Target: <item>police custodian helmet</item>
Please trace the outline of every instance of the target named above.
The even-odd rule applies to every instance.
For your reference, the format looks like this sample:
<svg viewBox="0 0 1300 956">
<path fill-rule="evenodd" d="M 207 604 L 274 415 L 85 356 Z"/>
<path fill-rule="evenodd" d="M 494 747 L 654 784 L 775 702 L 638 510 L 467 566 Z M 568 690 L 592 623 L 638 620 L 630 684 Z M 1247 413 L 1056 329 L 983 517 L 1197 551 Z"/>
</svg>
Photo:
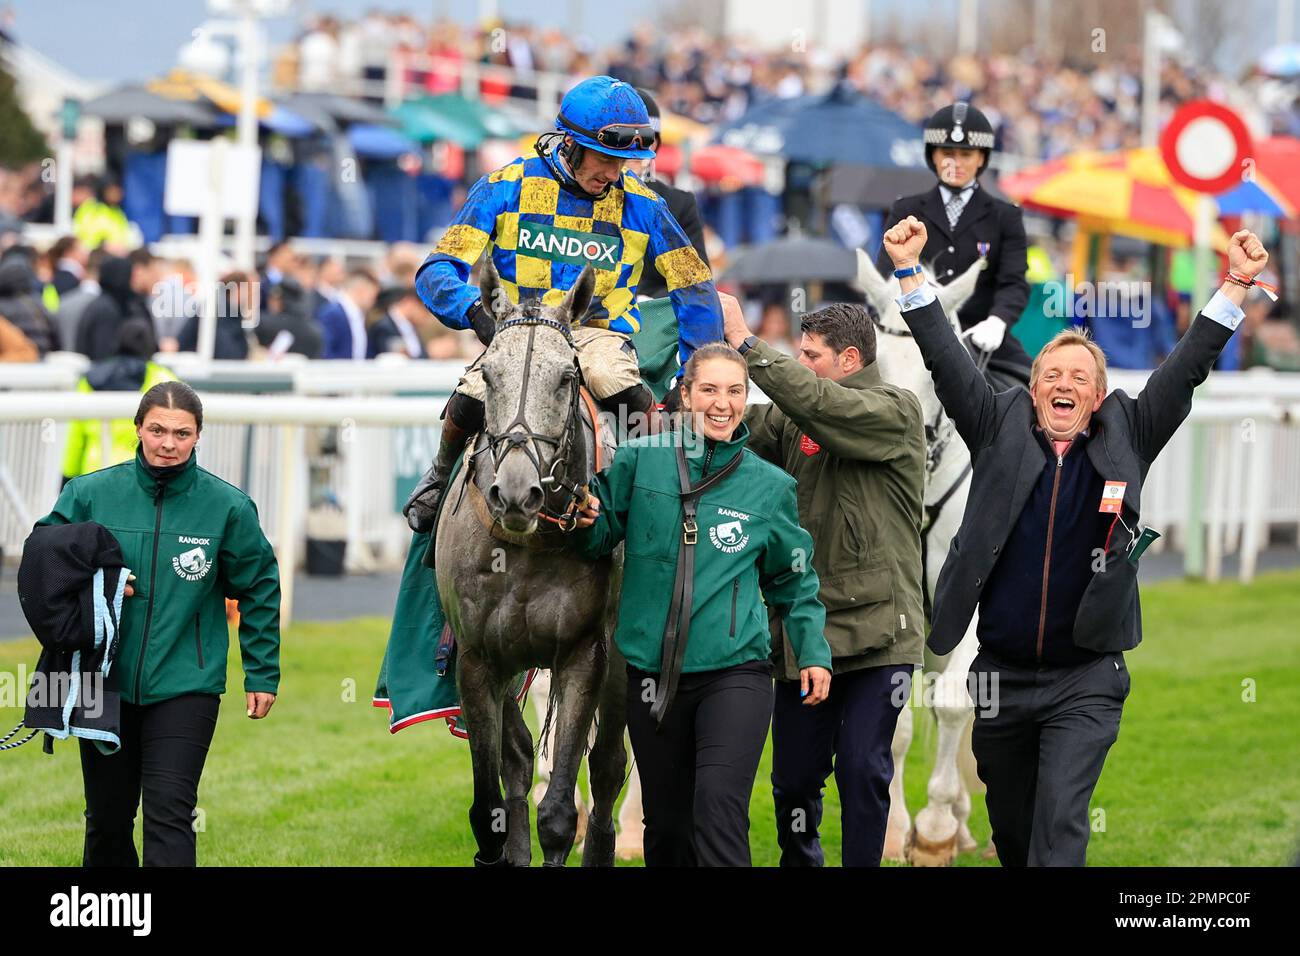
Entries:
<svg viewBox="0 0 1300 956">
<path fill-rule="evenodd" d="M 938 173 L 932 154 L 936 147 L 970 148 L 982 150 L 985 158 L 980 171 L 987 165 L 988 157 L 994 146 L 994 131 L 988 119 L 982 112 L 965 102 L 959 102 L 936 111 L 925 124 L 923 133 L 926 160 L 931 170 Z"/>
</svg>

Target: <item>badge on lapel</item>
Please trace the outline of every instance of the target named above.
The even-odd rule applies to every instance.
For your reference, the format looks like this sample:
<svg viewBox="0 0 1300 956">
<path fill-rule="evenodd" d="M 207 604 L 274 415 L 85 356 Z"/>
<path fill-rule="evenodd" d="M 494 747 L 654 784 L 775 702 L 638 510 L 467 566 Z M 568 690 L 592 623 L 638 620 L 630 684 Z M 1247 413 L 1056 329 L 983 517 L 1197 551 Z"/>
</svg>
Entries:
<svg viewBox="0 0 1300 956">
<path fill-rule="evenodd" d="M 807 434 L 802 434 L 800 441 L 800 450 L 806 455 L 811 457 L 821 451 L 821 446 Z"/>
</svg>

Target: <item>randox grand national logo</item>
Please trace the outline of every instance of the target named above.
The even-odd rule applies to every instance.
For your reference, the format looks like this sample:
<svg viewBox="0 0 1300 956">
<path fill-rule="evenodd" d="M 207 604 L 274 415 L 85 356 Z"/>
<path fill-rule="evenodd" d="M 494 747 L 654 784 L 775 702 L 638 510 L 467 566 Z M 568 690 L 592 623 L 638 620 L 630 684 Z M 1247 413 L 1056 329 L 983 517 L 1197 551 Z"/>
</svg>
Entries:
<svg viewBox="0 0 1300 956">
<path fill-rule="evenodd" d="M 590 264 L 598 268 L 615 269 L 620 265 L 620 238 L 559 228 L 542 224 L 519 222 L 517 251 L 554 261 L 581 266 Z"/>
<path fill-rule="evenodd" d="M 209 571 L 212 563 L 202 547 L 196 547 L 173 558 L 172 562 L 175 573 L 180 577 L 189 581 L 196 581 L 202 579 Z"/>
</svg>

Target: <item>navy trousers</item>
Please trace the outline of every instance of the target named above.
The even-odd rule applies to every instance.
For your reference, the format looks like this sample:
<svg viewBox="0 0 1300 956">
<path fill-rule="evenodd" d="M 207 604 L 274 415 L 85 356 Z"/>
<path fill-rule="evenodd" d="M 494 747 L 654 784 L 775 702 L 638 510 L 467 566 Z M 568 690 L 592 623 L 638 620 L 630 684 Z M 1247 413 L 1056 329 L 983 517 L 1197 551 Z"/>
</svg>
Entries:
<svg viewBox="0 0 1300 956">
<path fill-rule="evenodd" d="M 802 706 L 798 681 L 777 681 L 773 717 L 773 761 L 772 780 L 781 866 L 823 866 L 824 858 L 819 837 L 825 781 L 834 772 L 841 805 L 843 866 L 878 866 L 882 855 L 890 801 L 888 789 L 894 770 L 891 745 L 897 719 L 910 694 L 912 664 L 868 668 L 834 675 L 828 700 L 814 707 Z"/>
<path fill-rule="evenodd" d="M 996 851 L 1003 866 L 1084 866 L 1090 830 L 1089 804 L 1109 750 L 1117 739 L 1124 701 L 1130 690 L 1129 675 L 1121 652 L 1103 654 L 1095 661 L 1073 666 L 1029 668 L 1002 663 L 981 649 L 969 671 L 992 687 L 990 676 L 997 674 L 997 708 L 984 711 L 977 705 L 972 742 L 978 773 L 987 788 L 986 801 Z"/>
</svg>

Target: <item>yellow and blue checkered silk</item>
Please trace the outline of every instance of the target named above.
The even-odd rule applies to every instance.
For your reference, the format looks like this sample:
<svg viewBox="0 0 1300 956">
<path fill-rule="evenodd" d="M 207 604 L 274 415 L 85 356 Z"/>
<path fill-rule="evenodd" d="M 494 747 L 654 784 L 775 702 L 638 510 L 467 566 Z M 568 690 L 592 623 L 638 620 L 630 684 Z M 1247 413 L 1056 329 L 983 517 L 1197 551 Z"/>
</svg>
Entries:
<svg viewBox="0 0 1300 956">
<path fill-rule="evenodd" d="M 416 285 L 426 306 L 447 326 L 458 329 L 468 328 L 467 311 L 479 297 L 478 290 L 467 285 L 473 263 L 488 249 L 505 288 L 514 303 L 523 298 L 541 298 L 546 305 L 558 305 L 589 262 L 597 269 L 594 302 L 579 324 L 608 328 L 631 336 L 640 328 L 635 292 L 648 256 L 666 280 L 679 328 L 679 357 L 683 364 L 698 346 L 723 339 L 721 311 L 708 266 L 702 261 L 660 197 L 632 174 L 625 172 L 601 199 L 585 198 L 563 189 L 542 157 L 520 158 L 480 179 L 471 190 L 463 208 L 421 268 Z"/>
</svg>

